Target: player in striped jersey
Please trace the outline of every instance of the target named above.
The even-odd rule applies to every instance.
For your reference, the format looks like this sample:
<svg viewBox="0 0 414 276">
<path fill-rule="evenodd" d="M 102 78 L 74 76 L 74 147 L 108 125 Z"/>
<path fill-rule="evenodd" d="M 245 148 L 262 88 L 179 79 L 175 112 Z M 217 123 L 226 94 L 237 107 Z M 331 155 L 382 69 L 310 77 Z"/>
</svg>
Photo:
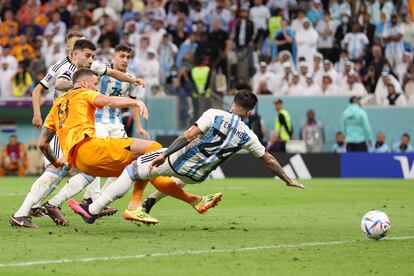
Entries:
<svg viewBox="0 0 414 276">
<path fill-rule="evenodd" d="M 120 138 L 127 137 L 125 130 L 120 118 L 120 108 L 112 108 L 107 106 L 101 109 L 97 109 L 95 116 L 95 128 L 97 137 L 108 137 L 108 136 Z M 135 86 L 130 83 L 122 82 L 114 78 L 104 75 L 99 79 L 99 92 L 106 96 L 113 96 L 128 97 L 136 100 L 136 91 Z M 113 62 L 109 67 L 122 72 L 125 72 L 131 58 L 132 50 L 129 46 L 119 45 L 115 49 L 113 58 Z M 48 210 L 59 206 L 65 201 L 79 191 L 79 186 L 73 187 L 71 183 L 68 183 L 64 188 L 45 204 L 45 206 Z M 88 185 L 88 188 L 84 196 L 84 201 L 91 203 L 99 197 L 101 191 L 100 186 L 100 180 L 97 176 L 94 181 Z M 142 127 L 140 121 L 139 111 L 137 107 L 131 109 L 134 119 L 135 125 L 138 135 L 141 135 L 148 139 L 149 135 Z M 105 186 L 109 185 L 115 178 L 108 178 Z M 54 209 L 53 212 L 59 212 L 59 210 Z"/>
<path fill-rule="evenodd" d="M 74 72 L 79 68 L 90 68 L 100 75 L 108 74 L 122 81 L 130 82 L 139 85 L 145 85 L 144 80 L 134 78 L 124 73 L 110 68 L 106 68 L 105 64 L 93 61 L 96 49 L 95 45 L 91 42 L 85 39 L 79 39 L 74 43 L 70 58 L 72 63 L 63 68 L 63 63 L 58 70 L 59 74 L 51 73 L 48 78 L 51 82 L 54 77 L 56 79 L 55 90 L 60 91 L 67 91 L 72 85 L 71 78 Z M 38 227 L 31 222 L 29 215 L 31 208 L 39 203 L 53 191 L 63 177 L 62 173 L 52 167 L 47 169 L 45 173 L 33 184 L 31 190 L 26 197 L 22 205 L 16 213 L 9 219 L 12 226 L 32 228 Z M 84 174 L 78 174 L 69 179 L 69 182 L 78 183 L 79 186 L 85 181 L 89 183 L 94 179 Z M 67 225 L 67 221 L 58 217 L 53 220 L 58 224 Z M 53 148 L 60 153 L 60 146 L 56 145 Z"/>
<path fill-rule="evenodd" d="M 46 169 L 44 173 L 33 183 L 31 190 L 20 207 L 11 219 L 11 224 L 15 226 L 31 227 L 36 225 L 31 223 L 29 216 L 44 216 L 42 208 L 39 208 L 41 200 L 53 190 L 64 176 L 61 171 L 52 166 L 47 159 L 45 159 Z M 45 88 L 47 92 L 56 96 L 56 94 L 54 86 L 57 80 L 57 76 L 68 70 L 74 66 L 71 60 L 74 44 L 79 40 L 84 38 L 83 34 L 76 32 L 68 33 L 66 45 L 68 56 L 54 64 L 48 71 L 46 75 L 34 89 L 32 95 L 33 109 L 34 113 L 32 123 L 36 129 L 40 129 L 43 123 L 40 110 L 41 102 L 41 97 Z M 61 151 L 57 142 L 57 137 L 54 137 L 50 144 L 56 156 L 63 156 Z"/>
</svg>

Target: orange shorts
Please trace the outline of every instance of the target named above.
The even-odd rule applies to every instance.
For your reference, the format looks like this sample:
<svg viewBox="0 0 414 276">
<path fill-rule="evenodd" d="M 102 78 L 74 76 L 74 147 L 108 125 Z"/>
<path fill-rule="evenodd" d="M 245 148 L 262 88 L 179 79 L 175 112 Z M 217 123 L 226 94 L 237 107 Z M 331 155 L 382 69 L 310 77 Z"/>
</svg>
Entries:
<svg viewBox="0 0 414 276">
<path fill-rule="evenodd" d="M 106 137 L 104 138 L 92 137 L 87 139 L 87 141 L 79 143 L 74 153 L 75 154 L 74 163 L 77 169 L 84 173 L 92 176 L 111 177 L 116 177 L 120 175 L 126 166 L 132 162 L 132 153 L 128 148 L 132 145 L 134 138 L 122 138 Z"/>
</svg>

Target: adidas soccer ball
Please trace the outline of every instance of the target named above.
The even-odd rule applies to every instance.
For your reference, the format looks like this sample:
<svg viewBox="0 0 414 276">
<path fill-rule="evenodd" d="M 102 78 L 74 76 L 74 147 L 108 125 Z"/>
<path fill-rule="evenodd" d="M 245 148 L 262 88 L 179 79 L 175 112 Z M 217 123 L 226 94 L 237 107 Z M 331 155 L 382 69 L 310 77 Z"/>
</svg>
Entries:
<svg viewBox="0 0 414 276">
<path fill-rule="evenodd" d="M 368 238 L 377 240 L 381 239 L 385 237 L 389 231 L 391 227 L 390 221 L 388 217 L 384 212 L 376 210 L 375 210 L 368 212 L 362 219 L 361 224 L 361 228 L 363 232 Z"/>
</svg>

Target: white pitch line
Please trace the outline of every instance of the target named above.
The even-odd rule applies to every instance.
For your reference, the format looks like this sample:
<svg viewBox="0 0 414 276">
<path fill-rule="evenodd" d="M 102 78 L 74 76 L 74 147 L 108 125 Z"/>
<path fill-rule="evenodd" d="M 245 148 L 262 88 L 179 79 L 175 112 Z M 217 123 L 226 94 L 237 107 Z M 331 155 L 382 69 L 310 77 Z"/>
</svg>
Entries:
<svg viewBox="0 0 414 276">
<path fill-rule="evenodd" d="M 185 251 L 178 251 L 166 253 L 153 253 L 124 256 L 117 256 L 97 257 L 73 259 L 42 260 L 37 261 L 13 263 L 6 263 L 0 264 L 0 268 L 17 267 L 27 267 L 39 265 L 59 264 L 74 263 L 84 263 L 102 261 L 124 260 L 135 259 L 140 259 L 150 257 L 167 257 L 185 255 L 197 255 L 201 254 L 224 253 L 229 253 L 250 251 L 254 251 L 274 249 L 284 249 L 308 247 L 312 247 L 334 245 L 349 244 L 351 243 L 364 242 L 359 240 L 345 240 L 341 241 L 318 242 L 295 244 L 285 244 L 265 246 L 248 247 L 228 249 L 202 250 L 195 251 L 191 250 Z M 410 240 L 414 239 L 414 236 L 404 236 L 402 237 L 394 237 L 386 238 L 383 240 Z"/>
</svg>

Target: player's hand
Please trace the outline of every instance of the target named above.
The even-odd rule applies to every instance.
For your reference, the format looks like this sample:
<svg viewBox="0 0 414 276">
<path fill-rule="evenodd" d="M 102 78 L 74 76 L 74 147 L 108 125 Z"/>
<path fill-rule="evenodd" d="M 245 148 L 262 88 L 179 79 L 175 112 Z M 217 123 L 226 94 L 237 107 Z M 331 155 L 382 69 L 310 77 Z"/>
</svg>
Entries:
<svg viewBox="0 0 414 276">
<path fill-rule="evenodd" d="M 146 83 L 143 79 L 139 78 L 135 78 L 135 80 L 133 84 L 137 86 L 142 86 L 144 88 L 146 87 Z"/>
<path fill-rule="evenodd" d="M 138 100 L 137 103 L 138 109 L 139 107 L 139 112 L 140 116 L 144 118 L 144 119 L 148 119 L 149 118 L 149 114 L 146 106 L 142 101 Z"/>
<path fill-rule="evenodd" d="M 148 140 L 150 139 L 150 135 L 146 130 L 142 128 L 138 128 L 137 130 L 137 134 L 140 136 L 142 136 L 146 139 Z"/>
<path fill-rule="evenodd" d="M 66 160 L 62 157 L 58 159 L 52 164 L 52 165 L 57 168 L 62 168 L 68 165 L 66 162 Z"/>
<path fill-rule="evenodd" d="M 303 187 L 303 184 L 300 183 L 295 180 L 292 179 L 292 180 L 285 184 L 288 186 L 296 188 L 305 189 L 304 185 Z"/>
<path fill-rule="evenodd" d="M 153 160 L 149 167 L 149 171 L 151 172 L 153 168 L 153 167 L 157 167 L 164 163 L 166 158 L 162 153 L 161 155 L 160 155 Z"/>
<path fill-rule="evenodd" d="M 42 118 L 41 115 L 34 115 L 33 120 L 32 118 L 32 123 L 35 128 L 37 129 L 41 129 L 41 128 L 43 124 Z"/>
</svg>

